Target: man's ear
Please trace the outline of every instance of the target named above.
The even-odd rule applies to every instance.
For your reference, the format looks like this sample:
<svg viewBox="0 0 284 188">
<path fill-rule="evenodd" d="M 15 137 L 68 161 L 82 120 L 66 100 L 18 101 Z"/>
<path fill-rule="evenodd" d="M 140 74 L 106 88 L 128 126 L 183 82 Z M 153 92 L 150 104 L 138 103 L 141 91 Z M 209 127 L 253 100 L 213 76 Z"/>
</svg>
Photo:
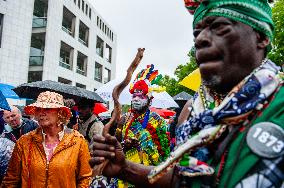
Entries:
<svg viewBox="0 0 284 188">
<path fill-rule="evenodd" d="M 256 32 L 257 43 L 257 47 L 261 49 L 265 49 L 270 43 L 270 39 L 264 34 Z"/>
</svg>

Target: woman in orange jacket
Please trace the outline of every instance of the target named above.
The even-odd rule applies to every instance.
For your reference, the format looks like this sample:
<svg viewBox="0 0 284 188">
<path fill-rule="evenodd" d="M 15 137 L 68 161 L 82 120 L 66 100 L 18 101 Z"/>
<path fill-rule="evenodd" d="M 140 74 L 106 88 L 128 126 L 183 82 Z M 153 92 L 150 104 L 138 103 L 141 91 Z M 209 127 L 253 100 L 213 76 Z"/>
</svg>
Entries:
<svg viewBox="0 0 284 188">
<path fill-rule="evenodd" d="M 48 91 L 40 94 L 36 102 L 25 107 L 25 112 L 30 115 L 34 115 L 39 124 L 39 128 L 21 137 L 16 144 L 11 158 L 7 172 L 2 183 L 2 187 L 23 187 L 27 188 L 34 187 L 48 187 L 65 188 L 88 187 L 90 182 L 90 178 L 92 174 L 91 168 L 88 163 L 90 156 L 87 143 L 82 135 L 78 132 L 65 126 L 67 123 L 71 115 L 70 109 L 63 105 L 63 97 L 57 93 Z"/>
</svg>

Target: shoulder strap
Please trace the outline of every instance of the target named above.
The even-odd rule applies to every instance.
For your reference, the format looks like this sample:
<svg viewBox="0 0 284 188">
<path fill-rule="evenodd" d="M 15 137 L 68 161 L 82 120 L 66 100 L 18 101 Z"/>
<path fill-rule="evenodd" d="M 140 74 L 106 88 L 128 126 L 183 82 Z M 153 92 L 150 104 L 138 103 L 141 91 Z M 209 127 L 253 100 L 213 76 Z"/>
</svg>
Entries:
<svg viewBox="0 0 284 188">
<path fill-rule="evenodd" d="M 91 142 L 91 138 L 89 137 L 89 133 L 91 128 L 93 124 L 93 123 L 97 121 L 97 119 L 94 120 L 88 124 L 87 128 L 86 133 L 85 139 L 89 142 Z"/>
</svg>

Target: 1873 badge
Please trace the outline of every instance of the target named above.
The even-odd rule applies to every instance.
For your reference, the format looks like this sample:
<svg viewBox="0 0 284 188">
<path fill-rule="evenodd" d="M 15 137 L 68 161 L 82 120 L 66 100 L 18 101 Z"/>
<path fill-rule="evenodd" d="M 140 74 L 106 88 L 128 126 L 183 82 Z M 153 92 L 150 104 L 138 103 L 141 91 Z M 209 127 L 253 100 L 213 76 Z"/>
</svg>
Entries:
<svg viewBox="0 0 284 188">
<path fill-rule="evenodd" d="M 249 130 L 246 139 L 247 143 L 249 147 L 253 152 L 259 156 L 266 158 L 276 158 L 284 154 L 284 130 L 279 126 L 273 123 L 269 122 L 262 122 L 256 124 L 252 127 Z"/>
</svg>

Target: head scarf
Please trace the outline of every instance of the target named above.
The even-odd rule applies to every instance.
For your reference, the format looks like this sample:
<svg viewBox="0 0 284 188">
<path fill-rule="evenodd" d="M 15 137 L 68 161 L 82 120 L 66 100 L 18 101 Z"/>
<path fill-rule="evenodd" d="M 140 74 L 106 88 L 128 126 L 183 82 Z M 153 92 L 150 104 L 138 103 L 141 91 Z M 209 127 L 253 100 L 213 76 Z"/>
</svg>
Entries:
<svg viewBox="0 0 284 188">
<path fill-rule="evenodd" d="M 201 21 L 204 17 L 211 16 L 219 16 L 229 18 L 233 20 L 241 22 L 250 26 L 256 30 L 264 34 L 272 41 L 273 37 L 274 28 L 274 24 L 272 18 L 272 13 L 271 9 L 267 0 L 184 0 L 186 7 L 191 14 L 194 14 L 193 29 L 197 23 Z"/>
</svg>

